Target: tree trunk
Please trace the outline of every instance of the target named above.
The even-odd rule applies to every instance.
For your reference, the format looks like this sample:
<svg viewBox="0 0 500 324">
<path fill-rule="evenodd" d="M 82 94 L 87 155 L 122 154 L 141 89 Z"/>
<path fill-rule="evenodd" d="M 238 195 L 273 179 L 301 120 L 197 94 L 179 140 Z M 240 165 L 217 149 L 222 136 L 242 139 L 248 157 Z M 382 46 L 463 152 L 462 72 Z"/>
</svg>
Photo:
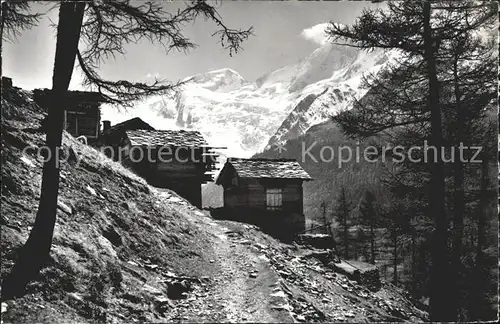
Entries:
<svg viewBox="0 0 500 324">
<path fill-rule="evenodd" d="M 397 240 L 398 236 L 397 233 L 394 233 L 393 236 L 393 248 L 394 246 L 393 255 L 393 267 L 394 271 L 393 276 L 393 284 L 397 286 L 398 282 L 397 263 L 398 258 L 397 257 L 398 250 L 397 249 Z"/>
<path fill-rule="evenodd" d="M 322 216 L 323 224 L 325 232 L 325 234 L 328 234 L 327 224 L 326 211 L 326 206 L 325 202 L 322 202 L 321 206 L 322 208 Z"/>
<path fill-rule="evenodd" d="M 353 256 L 354 260 L 359 260 L 358 258 L 359 246 L 358 242 L 356 239 L 354 242 Z"/>
<path fill-rule="evenodd" d="M 347 212 L 344 212 L 344 259 L 348 259 L 349 255 L 348 250 L 348 231 L 347 216 Z"/>
<path fill-rule="evenodd" d="M 411 229 L 411 262 L 412 282 L 412 286 L 411 284 L 412 290 L 412 296 L 416 298 L 417 292 L 417 281 L 416 283 L 417 278 L 416 273 L 417 269 L 416 262 L 416 230 L 413 226 Z"/>
<path fill-rule="evenodd" d="M 457 315 L 449 304 L 450 290 L 448 266 L 447 229 L 448 224 L 446 219 L 445 198 L 445 183 L 443 162 L 439 157 L 443 141 L 442 137 L 441 114 L 439 99 L 439 85 L 437 77 L 435 54 L 436 49 L 432 35 L 431 24 L 431 5 L 430 1 L 423 1 L 423 13 L 424 21 L 423 25 L 424 51 L 424 58 L 427 64 L 427 71 L 429 80 L 429 97 L 428 102 L 431 114 L 431 127 L 430 144 L 437 149 L 436 159 L 433 155 L 429 160 L 429 164 L 431 176 L 429 187 L 429 216 L 435 220 L 435 229 L 433 234 L 432 255 L 431 282 L 430 305 L 430 321 L 454 321 Z"/>
<path fill-rule="evenodd" d="M 372 218 L 370 226 L 370 232 L 371 256 L 371 263 L 374 264 L 375 264 L 375 246 L 374 227 L 374 219 L 373 215 Z"/>
<path fill-rule="evenodd" d="M 465 206 L 464 187 L 464 166 L 461 160 L 455 156 L 453 164 L 454 192 L 454 208 L 453 229 L 452 252 L 452 271 L 451 275 L 453 276 L 451 288 L 453 289 L 450 302 L 451 306 L 458 315 L 460 307 L 460 301 L 461 283 L 460 276 L 462 264 L 461 260 Z M 461 93 L 458 82 L 458 58 L 456 55 L 454 62 L 453 73 L 454 71 L 454 92 L 456 103 L 457 119 L 456 136 L 455 145 L 458 146 L 463 142 L 464 138 L 463 133 L 466 127 L 460 100 Z"/>
<path fill-rule="evenodd" d="M 2 2 L 1 5 L 1 13 L 2 17 L 0 17 L 0 54 L 3 53 L 3 42 L 4 24 L 5 26 L 4 19 L 4 7 L 8 5 L 7 4 L 6 2 Z M 3 75 L 2 70 L 3 65 L 2 64 L 2 55 L 0 55 L 0 75 L 4 76 Z"/>
<path fill-rule="evenodd" d="M 363 255 L 365 262 L 369 262 L 367 261 L 371 259 L 370 258 L 368 250 L 366 245 L 366 241 L 367 240 L 363 241 Z"/>
<path fill-rule="evenodd" d="M 480 191 L 480 198 L 478 211 L 477 228 L 477 240 L 475 266 L 473 273 L 473 288 L 469 309 L 470 314 L 468 320 L 478 320 L 487 319 L 488 307 L 486 298 L 487 282 L 486 276 L 487 270 L 487 266 L 485 263 L 485 256 L 483 250 L 486 243 L 486 224 L 487 206 L 489 199 L 488 187 L 489 185 L 489 164 L 488 158 L 485 153 L 482 157 Z"/>
<path fill-rule="evenodd" d="M 486 236 L 486 227 L 487 205 L 488 204 L 490 195 L 488 191 L 489 183 L 489 159 L 485 153 L 482 158 L 481 172 L 480 195 L 480 202 L 479 207 L 480 211 L 478 214 L 478 220 L 477 245 L 476 249 L 477 253 L 477 260 L 476 262 L 481 268 L 483 259 L 483 250 L 485 246 Z"/>
<path fill-rule="evenodd" d="M 51 246 L 56 218 L 59 183 L 59 162 L 58 155 L 62 140 L 64 113 L 67 92 L 73 71 L 83 18 L 85 2 L 62 2 L 60 6 L 55 59 L 53 75 L 53 87 L 51 93 L 51 102 L 47 119 L 50 126 L 47 129 L 46 143 L 50 156 L 44 164 L 43 171 L 40 201 L 34 226 L 27 241 L 20 252 L 18 260 L 12 270 L 2 283 L 2 299 L 23 295 L 28 281 L 33 280 L 48 260 Z"/>
</svg>

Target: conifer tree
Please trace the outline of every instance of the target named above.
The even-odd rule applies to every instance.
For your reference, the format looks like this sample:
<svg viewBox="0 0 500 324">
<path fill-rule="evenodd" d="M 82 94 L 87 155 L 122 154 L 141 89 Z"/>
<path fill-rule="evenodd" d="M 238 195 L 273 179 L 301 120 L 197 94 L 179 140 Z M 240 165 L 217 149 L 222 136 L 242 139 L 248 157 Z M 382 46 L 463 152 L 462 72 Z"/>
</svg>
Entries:
<svg viewBox="0 0 500 324">
<path fill-rule="evenodd" d="M 462 101 L 468 101 L 474 109 L 460 109 L 456 119 L 460 122 L 484 119 L 484 108 L 489 102 L 490 90 L 465 92 L 470 83 L 490 82 L 487 72 L 481 75 L 463 71 L 462 64 L 458 63 L 451 78 L 443 73 L 449 68 L 450 54 L 454 54 L 457 62 L 465 57 L 464 46 L 459 44 L 497 17 L 496 4 L 466 1 L 450 2 L 425 1 L 421 2 L 405 1 L 400 2 L 389 2 L 387 10 L 366 10 L 353 26 L 342 26 L 331 23 L 327 31 L 331 41 L 365 49 L 382 48 L 399 51 L 399 58 L 395 64 L 367 82 L 374 88 L 369 99 L 372 103 L 361 102 L 356 109 L 342 113 L 334 117 L 346 134 L 361 138 L 376 135 L 387 135 L 394 144 L 399 144 L 400 134 L 405 134 L 406 144 L 414 144 L 425 140 L 439 152 L 446 149 L 449 143 L 455 143 L 459 136 L 452 141 L 446 123 L 450 105 L 465 107 Z M 428 217 L 434 221 L 432 244 L 430 311 L 432 320 L 457 320 L 457 302 L 452 302 L 457 295 L 454 290 L 457 277 L 451 264 L 460 250 L 459 244 L 455 244 L 455 254 L 448 250 L 449 222 L 445 202 L 447 198 L 445 183 L 447 177 L 444 162 L 439 158 L 430 158 L 427 162 L 414 165 L 404 164 L 399 166 L 404 173 L 400 172 L 398 177 L 405 177 L 415 183 L 419 183 L 418 187 L 406 186 L 408 190 L 425 194 L 424 206 Z M 456 198 L 457 204 L 454 222 L 458 231 L 453 233 L 453 238 L 458 241 L 461 225 L 460 206 Z M 456 197 L 461 195 L 460 165 L 456 163 Z M 464 84 L 458 87 L 462 93 L 454 97 L 461 100 L 453 100 L 453 79 Z M 475 71 L 481 71 L 476 64 Z"/>
<path fill-rule="evenodd" d="M 341 226 L 342 230 L 342 239 L 344 248 L 343 255 L 344 259 L 349 259 L 349 217 L 350 213 L 353 209 L 352 204 L 348 199 L 346 191 L 344 187 L 341 188 L 335 209 L 335 215 L 337 223 Z"/>
<path fill-rule="evenodd" d="M 376 255 L 375 248 L 375 237 L 374 230 L 377 217 L 375 206 L 375 197 L 371 191 L 367 190 L 364 196 L 360 206 L 360 213 L 362 221 L 367 224 L 370 228 L 370 263 L 375 264 Z"/>
</svg>

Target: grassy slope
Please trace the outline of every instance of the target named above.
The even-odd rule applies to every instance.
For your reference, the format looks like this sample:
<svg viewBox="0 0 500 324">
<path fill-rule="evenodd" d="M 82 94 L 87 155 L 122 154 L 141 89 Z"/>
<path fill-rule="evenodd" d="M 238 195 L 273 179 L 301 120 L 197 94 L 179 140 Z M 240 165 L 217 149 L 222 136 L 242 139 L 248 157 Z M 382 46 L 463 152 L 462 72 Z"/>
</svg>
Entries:
<svg viewBox="0 0 500 324">
<path fill-rule="evenodd" d="M 80 143 L 64 132 L 64 147 L 73 149 L 81 160 L 78 166 L 73 162 L 62 164 L 59 200 L 72 209 L 71 215 L 59 209 L 55 230 L 50 265 L 42 271 L 39 280 L 28 287 L 28 295 L 10 304 L 3 320 L 36 321 L 46 318 L 80 322 L 82 318 L 97 317 L 106 310 L 109 319 L 116 316 L 128 318 L 145 319 L 149 316 L 161 318 L 161 314 L 148 305 L 155 295 L 144 287 L 145 282 L 159 290 L 166 290 L 165 283 L 158 283 L 159 275 L 155 272 L 126 262 L 130 261 L 140 264 L 151 263 L 166 271 L 193 276 L 208 275 L 205 260 L 210 258 L 210 248 L 204 235 L 182 216 L 187 213 L 195 213 L 196 209 L 171 192 L 171 204 L 160 204 L 152 190 L 143 180 L 121 166 L 110 161 L 97 151 Z M 34 153 L 23 155 L 22 148 L 28 145 L 43 146 L 44 134 L 25 131 L 39 126 L 43 116 L 41 111 L 30 101 L 27 93 L 11 92 L 11 100 L 3 102 L 4 112 L 2 135 L 2 279 L 12 267 L 16 258 L 16 251 L 28 236 L 36 214 L 40 189 L 42 164 Z M 69 300 L 74 298 L 66 293 L 73 293 L 84 300 L 107 299 L 104 304 L 85 302 L 85 307 L 78 306 L 79 316 L 67 306 Z M 137 296 L 140 301 L 128 302 L 122 297 L 128 294 Z M 99 282 L 110 281 L 105 287 L 99 287 Z M 95 190 L 96 195 L 92 194 L 88 187 Z"/>
</svg>

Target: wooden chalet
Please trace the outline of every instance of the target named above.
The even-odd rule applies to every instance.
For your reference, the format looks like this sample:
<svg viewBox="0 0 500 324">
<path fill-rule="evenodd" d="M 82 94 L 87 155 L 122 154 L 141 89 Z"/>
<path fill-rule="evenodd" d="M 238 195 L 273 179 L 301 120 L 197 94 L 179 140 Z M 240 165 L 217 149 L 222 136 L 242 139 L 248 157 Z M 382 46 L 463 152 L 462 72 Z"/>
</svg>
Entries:
<svg viewBox="0 0 500 324">
<path fill-rule="evenodd" d="M 65 130 L 69 132 L 73 136 L 77 137 L 82 135 L 91 141 L 94 141 L 98 139 L 100 132 L 100 117 L 101 119 L 100 104 L 104 101 L 99 92 L 73 91 L 68 91 L 67 95 L 64 120 Z M 39 106 L 45 109 L 49 108 L 51 101 L 50 97 L 51 91 L 50 89 L 34 89 L 34 100 Z"/>
<path fill-rule="evenodd" d="M 120 145 L 120 149 L 123 163 L 130 166 L 153 186 L 171 189 L 189 201 L 200 209 L 202 204 L 201 189 L 202 184 L 213 180 L 212 175 L 218 156 L 207 143 L 199 131 L 174 130 L 138 130 L 125 130 L 125 137 Z"/>
<path fill-rule="evenodd" d="M 303 211 L 303 181 L 313 180 L 296 160 L 284 159 L 253 159 L 229 158 L 222 169 L 217 179 L 216 183 L 223 186 L 223 196 L 225 214 L 230 213 L 241 220 L 263 226 L 273 233 L 284 237 L 305 231 L 305 217 Z"/>
</svg>

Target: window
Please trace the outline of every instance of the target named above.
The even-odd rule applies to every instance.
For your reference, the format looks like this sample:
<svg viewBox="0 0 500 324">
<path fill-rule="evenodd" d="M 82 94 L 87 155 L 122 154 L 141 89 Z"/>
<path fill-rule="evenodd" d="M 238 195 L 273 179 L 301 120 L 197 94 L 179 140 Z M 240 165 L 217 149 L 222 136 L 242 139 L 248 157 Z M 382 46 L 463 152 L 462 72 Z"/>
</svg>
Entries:
<svg viewBox="0 0 500 324">
<path fill-rule="evenodd" d="M 282 189 L 280 188 L 270 188 L 266 190 L 267 200 L 267 209 L 270 210 L 280 210 L 282 206 Z"/>
<path fill-rule="evenodd" d="M 237 176 L 234 176 L 231 181 L 232 186 L 236 186 L 234 187 L 238 186 L 238 180 Z"/>
<path fill-rule="evenodd" d="M 77 131 L 77 135 L 84 135 L 90 137 L 96 137 L 97 135 L 97 119 L 95 118 L 79 116 L 77 121 L 78 125 Z"/>
<path fill-rule="evenodd" d="M 88 137 L 97 137 L 98 123 L 98 117 L 88 117 L 80 112 L 70 111 L 65 111 L 65 129 L 71 134 L 76 137 L 77 136 L 84 135 Z"/>
</svg>

